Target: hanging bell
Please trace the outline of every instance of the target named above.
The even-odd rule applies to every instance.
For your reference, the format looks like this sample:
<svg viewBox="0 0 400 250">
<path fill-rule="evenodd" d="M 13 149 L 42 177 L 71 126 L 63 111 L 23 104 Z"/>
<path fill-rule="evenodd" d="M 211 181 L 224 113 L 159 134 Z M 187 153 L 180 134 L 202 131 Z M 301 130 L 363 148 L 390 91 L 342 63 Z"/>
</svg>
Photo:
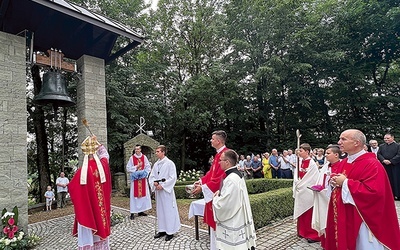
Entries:
<svg viewBox="0 0 400 250">
<path fill-rule="evenodd" d="M 43 106 L 49 104 L 53 104 L 54 107 L 67 107 L 72 106 L 76 104 L 70 96 L 69 98 L 66 83 L 65 78 L 60 72 L 54 71 L 47 71 L 43 76 L 43 82 L 42 87 L 39 94 L 34 97 L 33 101 L 35 104 Z"/>
</svg>

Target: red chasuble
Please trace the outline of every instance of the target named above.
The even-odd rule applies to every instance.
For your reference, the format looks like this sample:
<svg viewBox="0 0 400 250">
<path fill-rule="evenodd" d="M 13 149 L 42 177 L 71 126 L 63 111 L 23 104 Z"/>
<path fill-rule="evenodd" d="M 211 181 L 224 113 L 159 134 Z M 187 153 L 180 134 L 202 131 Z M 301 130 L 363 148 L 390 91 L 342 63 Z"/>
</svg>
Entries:
<svg viewBox="0 0 400 250">
<path fill-rule="evenodd" d="M 222 182 L 226 175 L 224 170 L 221 169 L 219 162 L 221 156 L 224 151 L 228 150 L 229 149 L 225 147 L 222 151 L 216 154 L 213 161 L 210 169 L 202 179 L 201 177 L 201 182 L 203 185 L 206 184 L 210 190 L 214 193 L 220 188 Z M 212 203 L 212 199 L 211 201 L 205 204 L 204 218 L 204 222 L 215 230 L 216 228 L 216 223 L 213 216 Z"/>
<path fill-rule="evenodd" d="M 134 180 L 133 183 L 134 186 L 133 191 L 133 197 L 141 198 L 146 196 L 146 178 L 142 178 L 144 179 Z M 133 160 L 134 166 L 138 165 L 140 161 L 142 164 L 142 166 L 137 170 L 143 170 L 145 166 L 144 155 L 142 154 L 143 155 L 139 158 L 132 156 Z"/>
<path fill-rule="evenodd" d="M 92 230 L 93 234 L 98 236 L 102 239 L 107 238 L 110 234 L 110 222 L 111 200 L 111 176 L 107 159 L 105 158 L 100 159 L 103 166 L 106 178 L 106 183 L 100 183 L 100 177 L 96 163 L 94 159 L 89 159 L 88 165 L 87 184 L 85 185 L 80 185 L 81 167 L 75 174 L 68 186 L 70 195 L 74 206 L 75 218 L 73 229 L 73 235 L 77 237 L 77 222 L 83 226 Z"/>
<path fill-rule="evenodd" d="M 353 163 L 347 163 L 347 159 L 343 160 L 339 167 L 340 172 L 346 175 L 348 179 L 348 186 L 356 206 L 342 203 L 341 188 L 336 188 L 333 192 L 329 203 L 326 233 L 326 241 L 325 248 L 328 250 L 336 250 L 347 249 L 352 250 L 356 249 L 356 242 L 360 226 L 363 221 L 378 241 L 386 247 L 393 250 L 400 249 L 400 230 L 391 188 L 387 175 L 384 168 L 376 158 L 375 153 L 365 153 L 357 158 Z"/>
</svg>

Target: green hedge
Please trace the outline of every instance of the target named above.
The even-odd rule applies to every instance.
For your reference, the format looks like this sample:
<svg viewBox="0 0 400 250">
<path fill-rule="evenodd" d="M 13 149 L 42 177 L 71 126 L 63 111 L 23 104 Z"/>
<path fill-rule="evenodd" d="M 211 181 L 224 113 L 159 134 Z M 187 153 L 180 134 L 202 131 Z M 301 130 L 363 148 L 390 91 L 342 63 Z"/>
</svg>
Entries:
<svg viewBox="0 0 400 250">
<path fill-rule="evenodd" d="M 255 226 L 256 229 L 263 227 L 278 219 L 282 219 L 289 216 L 293 215 L 294 202 L 293 195 L 291 186 L 290 188 L 283 188 L 263 193 L 250 195 L 249 197 Z"/>
<path fill-rule="evenodd" d="M 263 193 L 283 188 L 291 188 L 292 186 L 293 180 L 289 179 L 268 179 L 263 178 L 259 179 L 254 179 L 246 180 L 246 184 L 247 188 L 249 194 L 256 194 Z M 176 198 L 180 199 L 184 199 L 188 198 L 188 195 L 185 190 L 185 186 L 189 184 L 193 184 L 193 181 L 189 181 L 184 182 L 177 182 L 175 186 L 175 190 Z"/>
<path fill-rule="evenodd" d="M 254 179 L 246 180 L 246 184 L 247 188 L 249 194 L 257 194 L 266 192 L 282 188 L 287 188 L 292 187 L 293 181 L 292 179 L 269 179 L 262 178 L 258 179 Z"/>
</svg>

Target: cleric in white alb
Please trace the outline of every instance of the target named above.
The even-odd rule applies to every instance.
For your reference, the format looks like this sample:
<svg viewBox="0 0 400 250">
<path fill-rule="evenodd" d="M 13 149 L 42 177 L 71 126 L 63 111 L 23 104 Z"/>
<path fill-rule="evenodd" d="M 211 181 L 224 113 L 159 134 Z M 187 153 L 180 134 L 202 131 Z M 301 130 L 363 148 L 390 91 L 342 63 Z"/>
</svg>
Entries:
<svg viewBox="0 0 400 250">
<path fill-rule="evenodd" d="M 155 192 L 157 221 L 158 223 L 158 232 L 153 238 L 159 238 L 166 235 L 165 240 L 168 241 L 172 239 L 174 234 L 180 230 L 181 225 L 174 191 L 174 187 L 177 179 L 176 169 L 175 165 L 166 155 L 166 146 L 161 145 L 156 148 L 156 155 L 159 160 L 154 165 L 151 173 L 149 177 L 149 181 L 151 188 L 151 190 Z"/>
<path fill-rule="evenodd" d="M 213 206 L 214 216 L 216 223 L 216 241 L 217 249 L 232 250 L 247 250 L 249 249 L 254 250 L 256 246 L 256 236 L 252 214 L 246 184 L 242 175 L 236 166 L 238 160 L 238 156 L 234 150 L 228 150 L 223 152 L 220 159 L 220 166 L 225 171 L 226 175 L 220 190 L 215 193 L 213 200 Z"/>
</svg>

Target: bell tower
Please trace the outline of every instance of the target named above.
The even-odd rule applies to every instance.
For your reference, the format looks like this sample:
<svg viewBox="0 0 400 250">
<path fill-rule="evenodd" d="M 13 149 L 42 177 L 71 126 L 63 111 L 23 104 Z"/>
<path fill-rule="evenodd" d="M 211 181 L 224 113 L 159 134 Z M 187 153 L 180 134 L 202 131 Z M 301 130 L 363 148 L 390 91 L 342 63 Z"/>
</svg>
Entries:
<svg viewBox="0 0 400 250">
<path fill-rule="evenodd" d="M 69 1 L 61 0 L 54 1 L 44 0 L 20 0 L 16 1 L 0 0 L 0 86 L 3 91 L 0 92 L 0 145 L 2 149 L 0 153 L 0 209 L 6 208 L 9 212 L 16 205 L 19 209 L 19 225 L 27 231 L 28 217 L 27 161 L 27 126 L 26 65 L 33 63 L 48 70 L 44 75 L 40 92 L 35 98 L 35 102 L 41 105 L 51 103 L 60 107 L 75 104 L 75 100 L 69 97 L 63 76 L 63 72 L 77 72 L 81 74 L 77 87 L 78 141 L 82 142 L 88 133 L 81 121 L 84 117 L 91 125 L 92 131 L 98 138 L 101 143 L 107 145 L 107 132 L 105 78 L 105 66 L 142 43 L 144 39 L 129 27 L 106 17 L 98 13 L 93 13 L 89 10 Z M 31 51 L 40 51 L 44 52 L 50 48 L 58 49 L 47 51 L 47 55 L 39 54 L 34 55 Z M 74 63 L 68 63 L 63 54 L 70 59 L 78 63 L 76 67 Z M 121 38 L 123 42 L 115 46 Z M 30 52 L 27 61 L 27 48 Z M 31 41 L 27 43 L 29 36 Z"/>
</svg>

